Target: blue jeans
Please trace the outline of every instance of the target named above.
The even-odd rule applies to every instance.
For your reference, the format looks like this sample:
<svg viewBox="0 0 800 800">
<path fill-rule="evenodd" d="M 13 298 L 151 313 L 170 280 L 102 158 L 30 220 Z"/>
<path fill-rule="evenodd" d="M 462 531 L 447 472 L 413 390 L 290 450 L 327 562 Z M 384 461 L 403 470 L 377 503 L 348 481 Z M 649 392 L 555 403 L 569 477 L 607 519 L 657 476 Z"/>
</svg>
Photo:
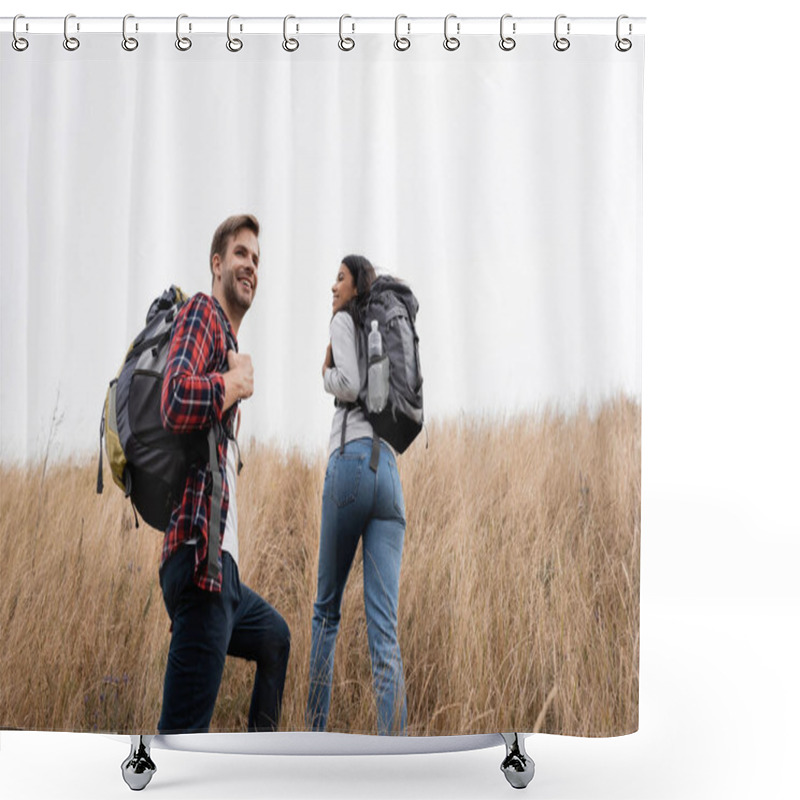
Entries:
<svg viewBox="0 0 800 800">
<path fill-rule="evenodd" d="M 161 734 L 208 731 L 222 677 L 226 654 L 256 661 L 256 671 L 247 727 L 251 731 L 274 731 L 278 725 L 290 647 L 289 628 L 281 615 L 264 600 L 240 581 L 237 565 L 229 553 L 223 552 L 222 593 L 212 593 L 199 588 L 193 583 L 194 546 L 183 545 L 161 567 L 160 579 L 164 600 L 173 628 L 164 683 L 162 712 L 158 727 Z"/>
<path fill-rule="evenodd" d="M 377 474 L 369 468 L 372 439 L 360 439 L 346 444 L 343 455 L 338 449 L 330 456 L 325 478 L 322 505 L 317 596 L 313 612 L 309 692 L 306 716 L 307 726 L 313 730 L 325 730 L 329 712 L 335 648 L 343 593 L 359 540 L 363 542 L 364 599 L 374 688 L 377 704 L 379 734 L 406 733 L 406 703 L 403 667 L 397 636 L 397 613 L 400 570 L 405 528 L 404 499 L 394 456 L 389 448 L 382 442 Z"/>
</svg>

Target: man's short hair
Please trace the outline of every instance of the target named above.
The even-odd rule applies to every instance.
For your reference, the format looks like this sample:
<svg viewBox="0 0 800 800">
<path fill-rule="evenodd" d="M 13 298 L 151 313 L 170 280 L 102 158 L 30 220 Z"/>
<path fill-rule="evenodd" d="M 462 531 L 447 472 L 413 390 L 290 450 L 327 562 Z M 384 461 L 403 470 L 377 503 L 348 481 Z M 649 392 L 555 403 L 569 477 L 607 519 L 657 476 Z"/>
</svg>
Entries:
<svg viewBox="0 0 800 800">
<path fill-rule="evenodd" d="M 255 216 L 248 214 L 230 216 L 219 225 L 214 234 L 211 245 L 210 256 L 210 267 L 213 276 L 213 257 L 217 252 L 222 258 L 225 255 L 229 239 L 234 236 L 242 229 L 250 229 L 258 238 L 260 228 L 259 223 Z"/>
</svg>

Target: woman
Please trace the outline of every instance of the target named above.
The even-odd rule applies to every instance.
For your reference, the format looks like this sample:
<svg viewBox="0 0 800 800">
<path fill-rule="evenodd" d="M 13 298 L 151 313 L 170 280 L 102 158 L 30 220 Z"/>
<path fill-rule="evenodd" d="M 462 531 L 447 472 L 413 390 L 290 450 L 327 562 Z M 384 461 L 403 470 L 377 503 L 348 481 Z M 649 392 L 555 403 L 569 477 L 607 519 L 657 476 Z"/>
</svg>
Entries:
<svg viewBox="0 0 800 800">
<path fill-rule="evenodd" d="M 312 730 L 325 730 L 329 711 L 335 646 L 344 589 L 360 538 L 362 542 L 365 606 L 369 647 L 378 714 L 378 733 L 406 733 L 406 704 L 403 668 L 397 636 L 397 613 L 400 568 L 405 530 L 405 506 L 394 454 L 388 444 L 381 439 L 377 472 L 370 469 L 374 431 L 356 400 L 366 380 L 366 361 L 358 333 L 375 271 L 366 257 L 351 255 L 342 260 L 333 287 L 333 316 L 330 326 L 330 340 L 322 370 L 325 390 L 336 397 L 322 505 L 317 596 L 313 613 L 307 724 Z"/>
</svg>

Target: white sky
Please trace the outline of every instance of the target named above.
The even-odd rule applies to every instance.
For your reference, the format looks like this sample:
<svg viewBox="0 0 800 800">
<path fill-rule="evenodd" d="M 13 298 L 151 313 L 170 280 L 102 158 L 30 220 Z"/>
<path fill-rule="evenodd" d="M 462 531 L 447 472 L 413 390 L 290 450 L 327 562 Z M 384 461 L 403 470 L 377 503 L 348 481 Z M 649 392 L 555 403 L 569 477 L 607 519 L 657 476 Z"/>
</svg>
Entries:
<svg viewBox="0 0 800 800">
<path fill-rule="evenodd" d="M 455 54 L 444 51 L 439 35 L 418 38 L 408 53 L 397 53 L 385 35 L 362 35 L 353 53 L 340 53 L 333 37 L 308 37 L 296 54 L 285 54 L 270 37 L 253 38 L 236 58 L 225 50 L 223 35 L 199 38 L 189 53 L 177 53 L 173 34 L 148 34 L 135 54 L 123 52 L 115 35 L 87 34 L 78 52 L 65 52 L 59 35 L 34 38 L 27 61 L 8 47 L 2 54 L 2 350 L 0 354 L 0 459 L 40 455 L 47 446 L 53 416 L 61 419 L 50 454 L 65 455 L 95 449 L 104 393 L 153 298 L 174 281 L 190 292 L 209 289 L 208 248 L 214 228 L 227 214 L 250 210 L 262 220 L 260 285 L 256 300 L 241 329 L 240 349 L 253 355 L 257 393 L 244 406 L 242 436 L 317 449 L 326 443 L 333 403 L 322 389 L 320 374 L 330 312 L 330 286 L 341 256 L 355 251 L 410 282 L 420 301 L 418 324 L 428 419 L 466 413 L 508 413 L 554 403 L 569 407 L 579 400 L 597 401 L 617 391 L 640 394 L 641 126 L 641 55 L 616 53 L 611 36 L 580 37 L 569 54 L 556 53 L 547 37 L 528 37 L 510 54 L 499 51 L 496 36 L 471 36 Z"/>
</svg>

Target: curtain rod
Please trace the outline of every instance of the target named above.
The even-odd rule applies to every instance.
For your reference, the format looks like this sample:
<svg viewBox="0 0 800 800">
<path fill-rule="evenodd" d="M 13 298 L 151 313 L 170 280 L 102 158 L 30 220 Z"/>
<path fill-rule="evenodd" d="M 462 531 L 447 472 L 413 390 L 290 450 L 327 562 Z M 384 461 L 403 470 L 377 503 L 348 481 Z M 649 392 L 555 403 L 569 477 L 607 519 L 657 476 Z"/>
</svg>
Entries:
<svg viewBox="0 0 800 800">
<path fill-rule="evenodd" d="M 346 33 L 394 33 L 398 26 L 403 35 L 414 34 L 442 34 L 445 21 L 444 17 L 368 17 L 345 15 L 341 17 L 234 17 L 231 23 L 235 32 L 249 34 L 283 34 L 286 24 L 293 34 L 337 34 L 342 30 Z M 559 16 L 558 26 L 565 31 L 569 24 L 569 34 L 598 34 L 614 35 L 617 30 L 618 18 Z M 69 32 L 92 33 L 122 33 L 123 17 L 85 17 L 69 15 Z M 498 33 L 501 17 L 461 17 L 450 15 L 449 30 L 458 35 L 468 35 Z M 506 14 L 504 30 L 517 35 L 554 33 L 555 17 L 514 17 Z M 21 14 L 17 19 L 16 30 L 18 34 L 64 33 L 65 17 L 28 17 Z M 127 18 L 126 29 L 129 34 L 134 32 L 145 33 L 176 32 L 176 17 L 137 17 L 133 15 Z M 229 17 L 200 17 L 181 15 L 181 29 L 192 34 L 223 33 L 228 31 Z M 622 35 L 643 34 L 646 17 L 624 17 L 620 23 Z M 12 33 L 15 18 L 3 16 L 0 20 L 0 31 Z"/>
</svg>

